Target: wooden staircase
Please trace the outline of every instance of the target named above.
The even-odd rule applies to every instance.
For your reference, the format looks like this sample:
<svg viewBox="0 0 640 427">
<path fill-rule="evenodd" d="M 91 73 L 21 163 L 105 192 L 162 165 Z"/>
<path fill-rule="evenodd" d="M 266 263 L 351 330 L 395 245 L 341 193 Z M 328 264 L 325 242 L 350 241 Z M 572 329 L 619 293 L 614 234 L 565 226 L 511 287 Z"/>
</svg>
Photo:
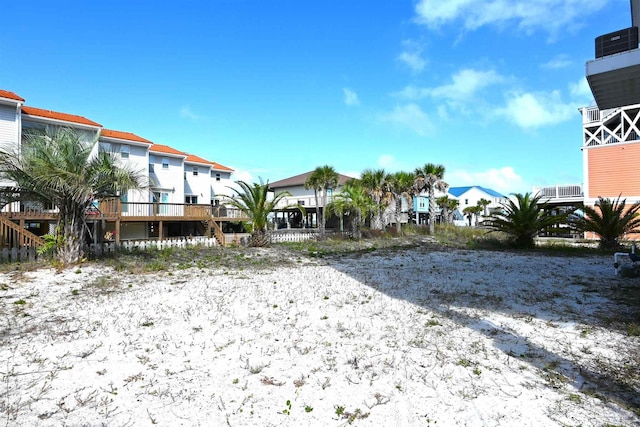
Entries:
<svg viewBox="0 0 640 427">
<path fill-rule="evenodd" d="M 9 248 L 16 248 L 27 247 L 36 248 L 45 244 L 44 240 L 40 237 L 7 219 L 0 217 L 0 247 Z"/>
</svg>

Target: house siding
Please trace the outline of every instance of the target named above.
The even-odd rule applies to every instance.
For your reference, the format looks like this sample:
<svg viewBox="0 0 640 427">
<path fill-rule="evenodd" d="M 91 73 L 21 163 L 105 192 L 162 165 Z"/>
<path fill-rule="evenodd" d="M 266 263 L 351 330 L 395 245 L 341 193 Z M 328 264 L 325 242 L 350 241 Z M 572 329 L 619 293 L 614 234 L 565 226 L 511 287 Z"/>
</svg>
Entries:
<svg viewBox="0 0 640 427">
<path fill-rule="evenodd" d="M 0 105 L 0 146 L 8 148 L 13 145 L 17 145 L 18 129 L 18 119 L 15 106 L 8 106 Z"/>
<path fill-rule="evenodd" d="M 629 198 L 635 201 L 640 199 L 640 142 L 594 147 L 587 150 L 587 162 L 588 184 L 585 195 L 587 199 L 591 200 L 601 197 L 615 198 L 620 195 L 624 198 Z"/>
</svg>

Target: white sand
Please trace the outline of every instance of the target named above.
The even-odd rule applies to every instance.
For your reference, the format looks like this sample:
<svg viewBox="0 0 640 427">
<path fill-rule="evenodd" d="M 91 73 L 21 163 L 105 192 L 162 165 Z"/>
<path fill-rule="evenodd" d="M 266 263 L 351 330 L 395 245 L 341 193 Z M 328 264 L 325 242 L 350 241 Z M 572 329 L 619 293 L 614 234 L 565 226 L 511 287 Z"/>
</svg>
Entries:
<svg viewBox="0 0 640 427">
<path fill-rule="evenodd" d="M 614 317 L 619 307 L 604 296 L 611 287 L 636 285 L 631 280 L 614 278 L 611 257 L 545 257 L 493 252 L 456 251 L 436 252 L 414 249 L 316 261 L 298 260 L 294 265 L 226 270 L 191 269 L 141 275 L 119 272 L 92 263 L 58 273 L 52 270 L 0 274 L 0 382 L 0 425 L 215 426 L 335 425 L 408 426 L 562 426 L 640 425 L 640 417 L 624 408 L 638 397 L 639 385 L 624 375 L 638 370 L 640 340 L 616 328 L 603 326 L 602 316 Z"/>
</svg>

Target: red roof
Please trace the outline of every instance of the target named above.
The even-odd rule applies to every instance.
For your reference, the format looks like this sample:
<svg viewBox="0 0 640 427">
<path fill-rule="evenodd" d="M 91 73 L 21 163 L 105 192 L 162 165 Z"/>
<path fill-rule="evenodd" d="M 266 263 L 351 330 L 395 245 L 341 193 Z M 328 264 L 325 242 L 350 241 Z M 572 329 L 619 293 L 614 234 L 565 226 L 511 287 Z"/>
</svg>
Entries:
<svg viewBox="0 0 640 427">
<path fill-rule="evenodd" d="M 213 168 L 214 170 L 218 170 L 232 172 L 235 170 L 225 166 L 224 166 L 215 162 L 212 162 Z"/>
<path fill-rule="evenodd" d="M 150 144 L 154 143 L 139 136 L 129 132 L 118 131 L 114 130 L 104 129 L 100 132 L 102 137 L 112 138 L 125 140 L 145 143 Z"/>
<path fill-rule="evenodd" d="M 167 154 L 178 155 L 184 157 L 186 156 L 186 154 L 178 150 L 172 148 L 168 146 L 159 144 L 153 144 L 149 149 L 150 152 L 162 153 Z"/>
<path fill-rule="evenodd" d="M 49 110 L 47 110 L 31 107 L 22 106 L 22 113 L 27 115 L 41 117 L 51 119 L 80 124 L 98 127 L 102 127 L 102 125 L 98 123 L 81 116 L 64 113 L 56 112 Z"/>
<path fill-rule="evenodd" d="M 192 154 L 183 153 L 187 155 L 186 160 L 188 162 L 193 162 L 203 164 L 211 165 L 214 163 Z"/>
<path fill-rule="evenodd" d="M 25 101 L 24 99 L 13 92 L 8 91 L 0 89 L 0 98 L 5 98 L 23 102 Z"/>
</svg>

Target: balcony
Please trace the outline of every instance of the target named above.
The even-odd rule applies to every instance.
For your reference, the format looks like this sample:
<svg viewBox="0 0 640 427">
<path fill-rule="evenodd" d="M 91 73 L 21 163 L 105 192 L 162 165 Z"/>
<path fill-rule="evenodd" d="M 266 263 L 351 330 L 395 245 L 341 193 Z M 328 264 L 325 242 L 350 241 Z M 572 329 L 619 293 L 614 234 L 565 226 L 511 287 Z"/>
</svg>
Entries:
<svg viewBox="0 0 640 427">
<path fill-rule="evenodd" d="M 584 198 L 583 190 L 581 184 L 570 184 L 568 185 L 561 185 L 537 187 L 533 187 L 533 195 L 541 195 L 541 202 L 551 204 L 574 203 L 582 202 Z"/>
<path fill-rule="evenodd" d="M 225 206 L 217 206 L 192 204 L 137 202 L 122 202 L 117 198 L 101 200 L 95 208 L 89 209 L 86 213 L 88 219 L 112 221 L 116 220 L 125 221 L 201 221 L 205 220 L 224 221 L 245 221 L 249 219 L 237 208 Z M 27 203 L 23 203 L 21 208 L 12 210 L 13 204 L 7 205 L 7 209 L 0 213 L 0 216 L 13 220 L 55 220 L 59 217 L 56 209 L 39 209 Z"/>
</svg>

